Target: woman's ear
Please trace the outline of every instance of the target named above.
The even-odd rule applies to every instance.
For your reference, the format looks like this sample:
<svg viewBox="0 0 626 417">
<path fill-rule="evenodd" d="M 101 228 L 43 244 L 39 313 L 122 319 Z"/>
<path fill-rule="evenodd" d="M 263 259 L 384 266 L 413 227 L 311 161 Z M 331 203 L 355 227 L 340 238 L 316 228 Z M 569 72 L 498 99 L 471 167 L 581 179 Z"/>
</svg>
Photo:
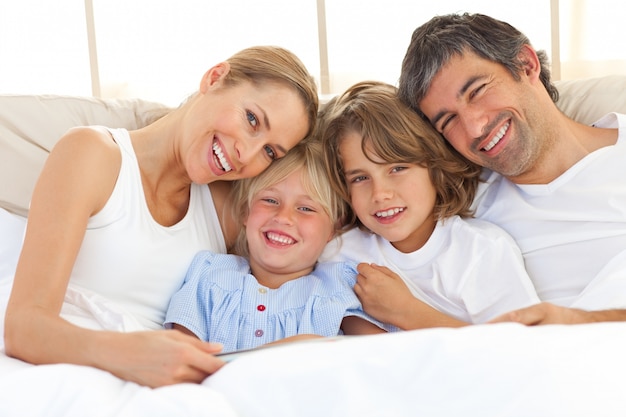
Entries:
<svg viewBox="0 0 626 417">
<path fill-rule="evenodd" d="M 529 45 L 527 44 L 523 46 L 518 55 L 519 62 L 520 62 L 525 75 L 529 78 L 534 79 L 538 79 L 541 72 L 541 64 L 538 57 L 536 51 Z"/>
<path fill-rule="evenodd" d="M 205 73 L 202 79 L 200 87 L 200 92 L 205 93 L 211 88 L 220 84 L 224 78 L 230 71 L 230 64 L 227 62 L 221 62 L 210 69 Z"/>
</svg>

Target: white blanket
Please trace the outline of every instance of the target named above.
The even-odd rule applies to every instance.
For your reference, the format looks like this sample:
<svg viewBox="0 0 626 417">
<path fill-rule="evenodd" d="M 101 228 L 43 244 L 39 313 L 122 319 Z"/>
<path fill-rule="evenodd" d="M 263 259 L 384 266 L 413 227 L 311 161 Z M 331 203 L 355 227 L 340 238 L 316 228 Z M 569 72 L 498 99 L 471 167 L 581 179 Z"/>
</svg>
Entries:
<svg viewBox="0 0 626 417">
<path fill-rule="evenodd" d="M 626 323 L 602 323 L 590 325 L 526 327 L 514 324 L 481 325 L 458 329 L 436 329 L 370 336 L 351 337 L 325 342 L 308 342 L 279 346 L 246 354 L 232 361 L 200 385 L 184 384 L 154 389 L 121 380 L 102 370 L 66 364 L 33 366 L 3 355 L 4 342 L 0 343 L 0 416 L 78 416 L 270 416 L 274 417 L 337 416 L 513 416 L 622 417 L 626 415 Z M 72 289 L 66 298 L 62 313 L 69 319 L 93 328 L 132 325 L 123 314 L 108 310 L 107 304 L 94 295 Z M 3 330 L 4 307 L 9 293 L 17 252 L 2 242 L 10 230 L 21 236 L 24 221 L 11 218 L 9 222 L 0 220 L 0 330 Z"/>
</svg>

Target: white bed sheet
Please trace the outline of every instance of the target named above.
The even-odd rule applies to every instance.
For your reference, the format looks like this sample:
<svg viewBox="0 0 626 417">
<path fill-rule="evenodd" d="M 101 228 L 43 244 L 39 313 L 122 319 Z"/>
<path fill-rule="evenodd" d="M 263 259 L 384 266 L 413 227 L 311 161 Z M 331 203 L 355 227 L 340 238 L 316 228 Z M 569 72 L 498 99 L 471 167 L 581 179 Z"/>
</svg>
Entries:
<svg viewBox="0 0 626 417">
<path fill-rule="evenodd" d="M 344 338 L 338 341 L 297 343 L 253 352 L 232 361 L 202 384 L 184 384 L 154 389 L 121 380 L 102 370 L 66 364 L 35 366 L 4 356 L 4 340 L 0 344 L 0 416 L 78 416 L 190 416 L 270 416 L 274 417 L 339 416 L 513 416 L 622 417 L 626 415 L 626 323 L 600 323 L 591 325 L 526 327 L 515 324 L 480 325 L 459 329 L 436 329 L 381 335 Z M 63 311 L 67 318 L 92 328 L 129 328 L 126 318 L 93 295 L 72 290 L 66 298 Z M 17 252 L 7 243 L 9 235 L 21 242 L 24 222 L 0 212 L 0 308 L 1 330 Z"/>
</svg>

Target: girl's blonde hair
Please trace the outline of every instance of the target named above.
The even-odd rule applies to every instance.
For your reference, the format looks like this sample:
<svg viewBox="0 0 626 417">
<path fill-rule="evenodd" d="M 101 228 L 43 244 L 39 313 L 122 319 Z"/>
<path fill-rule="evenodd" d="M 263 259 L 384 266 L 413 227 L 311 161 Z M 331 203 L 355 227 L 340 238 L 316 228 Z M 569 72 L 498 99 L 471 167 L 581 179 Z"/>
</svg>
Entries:
<svg viewBox="0 0 626 417">
<path fill-rule="evenodd" d="M 475 195 L 481 168 L 465 159 L 445 141 L 441 139 L 439 135 L 430 125 L 407 106 L 401 102 L 397 95 L 397 89 L 391 85 L 375 81 L 366 81 L 355 84 L 343 94 L 331 100 L 320 112 L 320 124 L 325 163 L 332 185 L 345 201 L 350 202 L 349 189 L 345 178 L 342 160 L 339 150 L 342 139 L 347 133 L 353 131 L 361 135 L 363 139 L 361 146 L 363 152 L 372 162 L 376 162 L 366 150 L 369 144 L 372 153 L 385 163 L 406 163 L 415 164 L 427 168 L 437 196 L 433 213 L 438 220 L 457 215 L 468 217 L 472 215 L 470 207 Z M 347 214 L 346 225 L 364 227 L 351 209 Z"/>
<path fill-rule="evenodd" d="M 243 224 L 248 215 L 254 197 L 261 191 L 268 188 L 281 181 L 296 171 L 300 170 L 301 181 L 306 191 L 312 199 L 321 205 L 333 224 L 336 232 L 341 224 L 341 220 L 345 215 L 347 209 L 347 204 L 334 190 L 330 183 L 322 156 L 321 143 L 312 137 L 298 144 L 287 153 L 285 157 L 275 161 L 264 171 L 255 177 L 235 181 L 231 194 L 233 215 L 239 229 L 238 236 L 232 249 L 233 253 L 243 256 L 249 255 L 245 228 Z"/>
<path fill-rule="evenodd" d="M 240 51 L 226 60 L 230 65 L 230 70 L 225 79 L 225 85 L 235 85 L 242 81 L 250 81 L 257 86 L 264 81 L 272 81 L 285 84 L 297 91 L 303 102 L 307 113 L 309 124 L 307 136 L 311 134 L 316 122 L 319 105 L 317 87 L 315 81 L 299 58 L 288 50 L 275 46 L 255 46 Z"/>
</svg>

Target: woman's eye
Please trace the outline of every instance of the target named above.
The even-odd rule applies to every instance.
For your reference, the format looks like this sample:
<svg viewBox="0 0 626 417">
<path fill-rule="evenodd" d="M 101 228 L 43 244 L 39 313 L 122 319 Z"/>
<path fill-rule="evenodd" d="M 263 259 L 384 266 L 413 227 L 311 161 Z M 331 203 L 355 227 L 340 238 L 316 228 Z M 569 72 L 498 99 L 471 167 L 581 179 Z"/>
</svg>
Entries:
<svg viewBox="0 0 626 417">
<path fill-rule="evenodd" d="M 350 183 L 357 183 L 363 181 L 368 177 L 365 176 L 356 176 L 349 180 Z"/>
<path fill-rule="evenodd" d="M 277 159 L 277 157 L 276 153 L 272 147 L 267 145 L 264 148 L 264 150 L 268 156 L 272 161 Z"/>
<path fill-rule="evenodd" d="M 258 119 L 254 113 L 250 111 L 246 111 L 246 116 L 248 120 L 248 121 L 253 128 L 256 128 L 258 125 Z"/>
</svg>

